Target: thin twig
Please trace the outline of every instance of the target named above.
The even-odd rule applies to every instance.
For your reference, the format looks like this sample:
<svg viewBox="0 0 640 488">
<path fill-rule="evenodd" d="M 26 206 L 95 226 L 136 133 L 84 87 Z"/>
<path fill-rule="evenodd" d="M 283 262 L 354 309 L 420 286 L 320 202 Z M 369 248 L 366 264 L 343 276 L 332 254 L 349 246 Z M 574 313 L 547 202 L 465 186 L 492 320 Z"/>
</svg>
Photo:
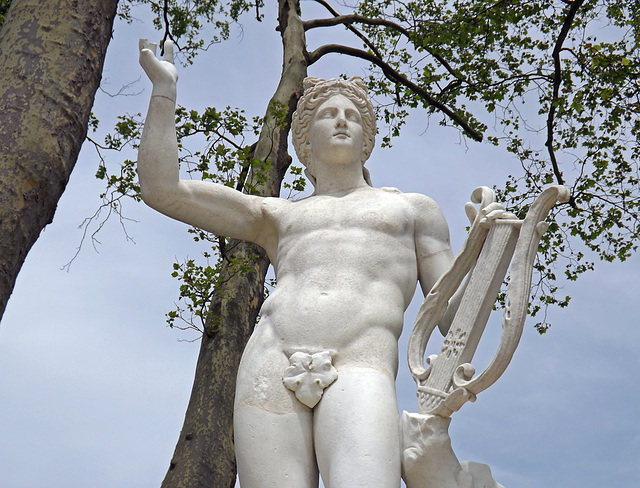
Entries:
<svg viewBox="0 0 640 488">
<path fill-rule="evenodd" d="M 103 88 L 104 82 L 106 81 L 104 78 L 99 87 L 100 91 L 109 96 L 113 98 L 120 96 L 136 96 L 141 94 L 143 90 L 135 92 L 127 92 L 131 87 L 141 81 L 141 76 L 136 80 L 122 85 L 118 91 L 114 93 L 109 92 Z"/>
</svg>

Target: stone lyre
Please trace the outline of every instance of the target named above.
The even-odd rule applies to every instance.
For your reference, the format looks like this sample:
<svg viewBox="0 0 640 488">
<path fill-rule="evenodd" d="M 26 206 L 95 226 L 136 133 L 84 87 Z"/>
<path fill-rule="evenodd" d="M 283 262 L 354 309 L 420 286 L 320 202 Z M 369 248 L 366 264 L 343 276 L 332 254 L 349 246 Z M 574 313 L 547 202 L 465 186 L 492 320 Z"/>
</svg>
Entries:
<svg viewBox="0 0 640 488">
<path fill-rule="evenodd" d="M 557 201 L 568 201 L 569 193 L 565 187 L 553 186 L 544 190 L 531 206 L 524 220 L 510 219 L 498 219 L 491 226 L 485 225 L 481 211 L 477 213 L 466 241 L 448 272 L 439 279 L 425 299 L 419 311 L 409 343 L 408 358 L 410 369 L 418 387 L 419 407 L 420 413 L 438 415 L 446 418 L 468 401 L 475 401 L 477 394 L 491 386 L 502 374 L 508 365 L 519 342 L 527 312 L 533 264 L 541 236 L 548 229 L 544 219 Z M 510 276 L 507 291 L 508 301 L 504 314 L 501 337 L 497 352 L 485 370 L 474 377 L 475 369 L 471 362 L 510 263 Z M 443 315 L 449 300 L 461 284 L 465 275 L 469 275 L 460 305 L 442 345 L 441 353 L 427 357 L 428 368 L 424 366 L 424 354 L 429 337 Z M 473 203 L 480 203 L 480 209 L 495 201 L 494 192 L 486 187 L 478 187 L 472 194 Z"/>
</svg>

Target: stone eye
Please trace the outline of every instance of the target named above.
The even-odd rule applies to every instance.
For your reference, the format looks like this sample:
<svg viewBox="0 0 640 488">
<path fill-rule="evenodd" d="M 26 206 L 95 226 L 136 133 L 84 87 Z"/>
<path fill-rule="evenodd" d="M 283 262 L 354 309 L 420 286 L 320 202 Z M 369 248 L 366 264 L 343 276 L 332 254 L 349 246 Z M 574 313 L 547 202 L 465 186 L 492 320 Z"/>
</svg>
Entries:
<svg viewBox="0 0 640 488">
<path fill-rule="evenodd" d="M 360 117 L 358 112 L 352 110 L 348 110 L 346 114 L 347 119 L 354 122 L 360 123 Z"/>
<path fill-rule="evenodd" d="M 331 108 L 327 108 L 323 110 L 322 110 L 319 115 L 319 118 L 331 118 L 335 116 L 336 112 L 336 110 Z"/>
</svg>

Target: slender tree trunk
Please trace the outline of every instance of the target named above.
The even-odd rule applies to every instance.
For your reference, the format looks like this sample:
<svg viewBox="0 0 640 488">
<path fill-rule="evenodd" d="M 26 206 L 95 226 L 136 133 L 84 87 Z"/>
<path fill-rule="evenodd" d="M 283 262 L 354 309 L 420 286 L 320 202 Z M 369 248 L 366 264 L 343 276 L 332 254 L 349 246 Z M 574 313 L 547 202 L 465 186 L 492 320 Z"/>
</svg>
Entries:
<svg viewBox="0 0 640 488">
<path fill-rule="evenodd" d="M 237 369 L 245 345 L 252 331 L 262 302 L 264 281 L 269 262 L 264 251 L 257 246 L 233 240 L 229 245 L 228 258 L 250 259 L 254 263 L 251 273 L 233 275 L 217 293 L 212 305 L 213 315 L 203 335 L 194 384 L 183 427 L 168 472 L 162 484 L 162 488 L 231 488 L 235 487 L 236 467 L 233 440 L 233 407 Z M 292 114 L 302 93 L 302 83 L 307 71 L 305 34 L 298 14 L 299 8 L 298 0 L 279 0 L 279 22 L 283 45 L 283 71 L 279 85 L 271 101 L 288 107 L 288 119 L 280 127 L 269 109 L 253 157 L 271 162 L 266 181 L 257 186 L 258 194 L 265 196 L 278 196 L 282 180 L 291 161 L 287 139 Z"/>
<path fill-rule="evenodd" d="M 117 0 L 13 0 L 0 34 L 0 180 L 0 319 L 26 255 L 44 227 L 51 222 L 59 199 L 65 188 L 86 134 L 90 111 L 101 77 L 107 46 L 111 37 L 113 20 L 116 14 Z"/>
</svg>

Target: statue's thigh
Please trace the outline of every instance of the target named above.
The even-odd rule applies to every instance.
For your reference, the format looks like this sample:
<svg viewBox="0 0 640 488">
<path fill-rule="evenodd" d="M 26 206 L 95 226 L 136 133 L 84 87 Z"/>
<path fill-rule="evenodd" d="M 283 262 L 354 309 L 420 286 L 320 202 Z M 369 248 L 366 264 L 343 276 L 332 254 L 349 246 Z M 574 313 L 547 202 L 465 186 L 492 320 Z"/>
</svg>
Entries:
<svg viewBox="0 0 640 488">
<path fill-rule="evenodd" d="M 234 439 L 239 478 L 242 488 L 318 488 L 318 476 L 313 443 L 313 430 L 312 411 L 297 401 L 293 393 L 284 387 L 282 375 L 289 362 L 284 354 L 275 350 L 255 350 L 248 348 L 245 352 L 238 372 L 236 398 L 234 410 Z"/>
<path fill-rule="evenodd" d="M 316 452 L 321 475 L 327 488 L 399 488 L 401 476 L 399 422 L 394 379 L 385 373 L 367 368 L 344 368 L 339 371 L 338 379 L 326 389 L 323 397 L 315 409 L 314 426 Z"/>
<path fill-rule="evenodd" d="M 318 474 L 313 445 L 312 419 L 311 414 L 290 413 L 286 414 L 272 412 L 248 405 L 239 405 L 234 412 L 235 448 L 239 479 L 242 488 L 318 488 Z"/>
</svg>

